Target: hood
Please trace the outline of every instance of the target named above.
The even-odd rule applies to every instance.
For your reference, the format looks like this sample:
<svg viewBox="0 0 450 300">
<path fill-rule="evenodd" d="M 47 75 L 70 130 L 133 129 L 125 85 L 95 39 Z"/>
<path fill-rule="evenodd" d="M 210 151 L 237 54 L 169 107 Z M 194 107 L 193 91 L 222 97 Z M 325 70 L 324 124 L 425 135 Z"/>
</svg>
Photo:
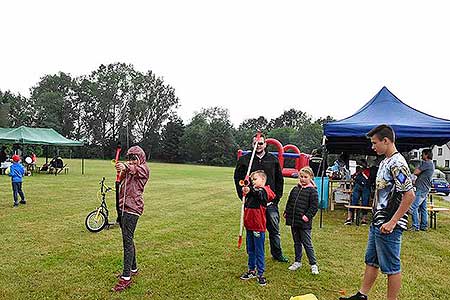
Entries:
<svg viewBox="0 0 450 300">
<path fill-rule="evenodd" d="M 146 162 L 146 155 L 144 151 L 141 147 L 137 146 L 133 146 L 127 150 L 127 155 L 133 154 L 137 156 L 139 160 L 139 164 L 147 163 Z"/>
</svg>

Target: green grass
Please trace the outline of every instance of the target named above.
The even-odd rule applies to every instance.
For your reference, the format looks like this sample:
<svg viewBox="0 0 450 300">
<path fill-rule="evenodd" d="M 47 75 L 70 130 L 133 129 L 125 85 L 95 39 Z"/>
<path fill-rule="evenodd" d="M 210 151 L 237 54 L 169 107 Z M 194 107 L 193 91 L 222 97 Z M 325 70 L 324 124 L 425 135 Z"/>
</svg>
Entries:
<svg viewBox="0 0 450 300">
<path fill-rule="evenodd" d="M 2 273 L 0 277 L 0 299 L 266 299 L 287 299 L 291 296 L 313 293 L 320 299 L 338 299 L 338 290 L 345 289 L 350 293 L 359 288 L 364 268 L 363 261 L 368 227 L 342 226 L 346 211 L 324 212 L 324 228 L 319 228 L 319 215 L 314 219 L 313 240 L 320 270 L 320 276 L 313 276 L 306 267 L 294 273 L 287 270 L 288 264 L 275 262 L 266 254 L 268 287 L 258 287 L 255 281 L 243 282 L 237 278 L 246 270 L 247 255 L 244 248 L 238 250 L 236 246 L 239 222 L 240 204 L 236 197 L 232 179 L 233 169 L 227 168 L 151 163 L 151 178 L 145 193 L 145 211 L 139 221 L 135 237 L 140 273 L 131 289 L 116 295 L 109 291 L 116 281 L 115 274 L 120 272 L 122 264 L 121 237 L 119 227 L 93 234 L 85 230 L 84 219 L 99 203 L 96 197 L 98 183 L 103 175 L 112 186 L 115 176 L 114 168 L 108 161 L 90 160 L 86 162 L 86 175 L 80 175 L 80 160 L 69 160 L 70 174 L 57 176 L 38 174 L 25 178 L 24 188 L 28 201 L 28 205 L 13 209 L 10 179 L 6 176 L 0 176 L 0 257 Z M 448 299 L 448 283 L 450 279 L 450 214 L 441 213 L 438 218 L 438 229 L 415 233 L 406 232 L 403 237 L 402 261 L 404 270 L 401 299 Z M 294 257 L 293 243 L 288 227 L 281 225 L 283 251 L 290 259 Z M 370 299 L 385 299 L 386 276 L 380 275 L 370 295 Z M 285 207 L 286 196 L 296 180 L 287 179 L 281 209 Z M 114 212 L 114 193 L 110 193 L 108 203 Z M 442 201 L 436 199 L 436 205 L 446 206 Z"/>
</svg>

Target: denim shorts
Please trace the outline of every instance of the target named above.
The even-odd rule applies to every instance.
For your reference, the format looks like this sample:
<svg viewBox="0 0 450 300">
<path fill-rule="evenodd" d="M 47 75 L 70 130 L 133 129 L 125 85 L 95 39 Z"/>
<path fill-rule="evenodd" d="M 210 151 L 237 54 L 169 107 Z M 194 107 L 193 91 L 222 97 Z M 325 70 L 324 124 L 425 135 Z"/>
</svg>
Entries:
<svg viewBox="0 0 450 300">
<path fill-rule="evenodd" d="M 365 263 L 376 268 L 380 268 L 381 272 L 388 275 L 397 274 L 401 272 L 400 256 L 402 235 L 403 230 L 397 226 L 391 234 L 382 234 L 379 227 L 370 225 L 369 235 L 365 257 Z"/>
</svg>

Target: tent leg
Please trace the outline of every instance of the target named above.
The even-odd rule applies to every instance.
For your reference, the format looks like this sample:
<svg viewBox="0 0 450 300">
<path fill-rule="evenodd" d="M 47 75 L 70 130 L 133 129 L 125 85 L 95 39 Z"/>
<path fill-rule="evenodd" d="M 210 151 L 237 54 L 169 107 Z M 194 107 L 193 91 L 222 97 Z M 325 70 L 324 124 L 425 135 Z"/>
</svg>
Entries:
<svg viewBox="0 0 450 300">
<path fill-rule="evenodd" d="M 84 145 L 81 150 L 82 162 L 81 171 L 82 169 L 81 173 L 82 171 L 82 175 L 84 175 Z"/>
</svg>

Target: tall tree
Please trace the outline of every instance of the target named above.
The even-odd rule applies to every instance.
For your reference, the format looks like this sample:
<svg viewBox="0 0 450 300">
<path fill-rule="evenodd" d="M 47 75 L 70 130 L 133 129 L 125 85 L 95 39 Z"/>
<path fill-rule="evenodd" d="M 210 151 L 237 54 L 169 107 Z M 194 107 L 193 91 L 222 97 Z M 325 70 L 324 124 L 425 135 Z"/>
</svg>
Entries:
<svg viewBox="0 0 450 300">
<path fill-rule="evenodd" d="M 147 149 L 149 153 L 153 153 L 159 141 L 159 133 L 163 123 L 171 115 L 178 104 L 179 100 L 175 93 L 175 89 L 169 85 L 164 83 L 163 79 L 155 75 L 151 70 L 144 74 L 139 74 L 133 81 L 135 88 L 133 99 L 130 103 L 129 111 L 129 115 L 133 122 L 133 132 L 142 145 Z"/>
<path fill-rule="evenodd" d="M 160 158 L 165 161 L 172 162 L 179 162 L 183 160 L 183 156 L 184 154 L 182 150 L 181 140 L 183 136 L 184 132 L 184 128 L 183 121 L 177 116 L 175 115 L 170 117 L 169 121 L 165 124 L 162 130 L 161 137 L 161 149 Z"/>
<path fill-rule="evenodd" d="M 279 117 L 271 120 L 269 123 L 268 127 L 270 130 L 276 128 L 282 128 L 287 127 L 294 128 L 298 130 L 299 129 L 303 126 L 311 123 L 311 118 L 307 113 L 297 110 L 293 109 L 289 109 L 291 110 L 284 111 L 282 115 Z"/>
<path fill-rule="evenodd" d="M 244 120 L 240 125 L 239 124 L 238 130 L 250 130 L 254 131 L 258 130 L 265 131 L 267 128 L 269 122 L 268 121 L 265 117 L 261 116 L 257 117 L 259 118 L 252 118 Z"/>
<path fill-rule="evenodd" d="M 49 127 L 54 129 L 63 135 L 70 138 L 74 136 L 74 121 L 76 117 L 74 110 L 78 102 L 78 99 L 74 91 L 74 82 L 70 75 L 60 72 L 55 75 L 47 75 L 41 78 L 40 82 L 31 89 L 31 99 L 34 109 L 34 125 L 38 127 Z"/>
<path fill-rule="evenodd" d="M 208 129 L 206 132 L 204 141 L 206 147 L 202 157 L 206 164 L 222 166 L 225 165 L 229 165 L 233 164 L 235 160 L 235 156 L 236 146 L 234 141 L 233 130 L 231 124 L 228 120 L 217 119 L 213 119 L 209 124 Z"/>
<path fill-rule="evenodd" d="M 209 124 L 208 124 L 204 115 L 200 114 L 195 114 L 190 123 L 186 126 L 183 137 L 181 138 L 182 147 L 185 151 L 184 156 L 186 161 L 191 162 L 202 162 L 202 154 L 206 149 L 206 145 L 204 137 L 206 136 L 206 132 L 208 129 Z"/>
<path fill-rule="evenodd" d="M 103 148 L 103 156 L 110 156 L 118 140 L 124 145 L 126 142 L 126 136 L 119 136 L 119 132 L 127 132 L 122 129 L 128 124 L 123 121 L 128 119 L 128 106 L 132 100 L 134 86 L 133 79 L 138 75 L 132 65 L 120 63 L 114 63 L 116 64 L 102 65 L 88 76 L 81 80 L 81 85 L 82 89 L 81 93 L 84 100 L 85 113 L 83 117 L 83 124 L 88 140 L 93 143 L 99 145 Z"/>
<path fill-rule="evenodd" d="M 236 147 L 234 140 L 234 129 L 229 118 L 228 110 L 220 107 L 205 108 L 195 115 L 190 123 L 186 127 L 185 133 L 182 140 L 188 161 L 193 161 L 206 164 L 221 165 L 230 165 L 234 160 L 234 154 Z"/>
<path fill-rule="evenodd" d="M 2 125 L 4 125 L 0 127 L 18 127 L 23 125 L 26 126 L 33 126 L 33 106 L 29 98 L 27 98 L 19 94 L 15 94 L 8 91 L 4 92 L 0 91 L 0 102 L 2 105 Z"/>
</svg>

